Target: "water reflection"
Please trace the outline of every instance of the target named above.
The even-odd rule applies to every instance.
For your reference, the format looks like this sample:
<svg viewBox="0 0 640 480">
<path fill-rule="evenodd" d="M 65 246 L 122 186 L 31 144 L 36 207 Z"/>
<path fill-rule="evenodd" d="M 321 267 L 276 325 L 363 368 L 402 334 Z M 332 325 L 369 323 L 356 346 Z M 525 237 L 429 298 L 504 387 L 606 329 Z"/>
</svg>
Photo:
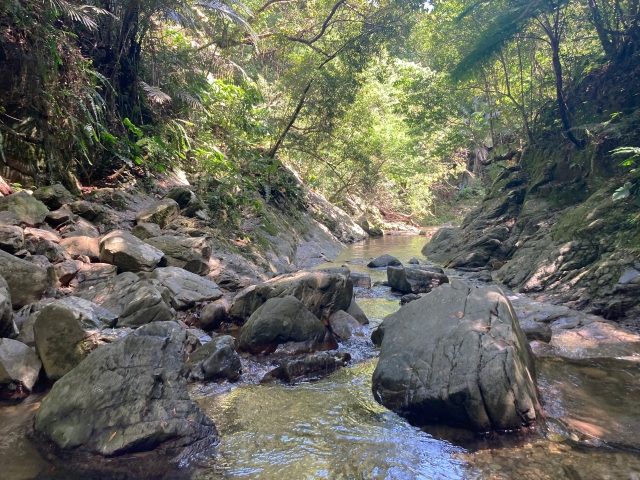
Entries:
<svg viewBox="0 0 640 480">
<path fill-rule="evenodd" d="M 396 479 L 468 478 L 474 474 L 454 454 L 463 453 L 462 449 L 436 439 L 407 424 L 404 420 L 377 404 L 371 396 L 371 378 L 376 361 L 371 360 L 338 372 L 323 380 L 291 387 L 277 384 L 239 387 L 227 394 L 198 399 L 198 403 L 215 421 L 221 435 L 218 458 L 200 466 L 194 475 L 195 479 L 215 478 L 308 479 L 319 478 L 336 479 L 341 478 Z"/>
</svg>

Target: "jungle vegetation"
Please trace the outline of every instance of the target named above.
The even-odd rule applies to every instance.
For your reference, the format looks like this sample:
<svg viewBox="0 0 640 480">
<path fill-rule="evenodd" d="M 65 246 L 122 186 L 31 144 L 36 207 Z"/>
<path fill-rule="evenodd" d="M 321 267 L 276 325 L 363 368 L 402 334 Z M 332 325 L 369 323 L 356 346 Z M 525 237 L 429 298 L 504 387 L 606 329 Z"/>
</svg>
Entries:
<svg viewBox="0 0 640 480">
<path fill-rule="evenodd" d="M 295 170 L 307 184 L 338 205 L 348 200 L 376 203 L 426 222 L 435 215 L 436 200 L 460 195 L 459 174 L 465 170 L 472 179 L 465 192 L 509 166 L 527 145 L 554 144 L 559 148 L 583 150 L 611 143 L 611 147 L 637 147 L 639 84 L 640 7 L 637 0 L 482 0 L 255 0 L 0 0 L 0 61 L 5 72 L 0 83 L 0 162 L 15 163 L 15 141 L 36 145 L 41 159 L 40 182 L 69 181 L 70 171 L 83 185 L 106 184 L 132 178 L 150 181 L 156 173 L 179 167 L 200 179 L 212 207 L 260 209 L 263 201 L 296 195 L 294 185 L 281 172 L 284 165 Z"/>
</svg>

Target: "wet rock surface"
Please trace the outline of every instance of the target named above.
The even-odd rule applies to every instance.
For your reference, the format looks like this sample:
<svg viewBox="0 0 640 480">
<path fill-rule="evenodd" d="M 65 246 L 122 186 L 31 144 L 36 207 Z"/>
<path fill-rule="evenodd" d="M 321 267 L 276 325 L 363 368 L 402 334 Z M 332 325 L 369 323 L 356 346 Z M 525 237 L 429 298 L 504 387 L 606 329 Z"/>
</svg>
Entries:
<svg viewBox="0 0 640 480">
<path fill-rule="evenodd" d="M 478 432 L 512 430 L 530 426 L 539 418 L 540 413 L 535 382 L 535 370 L 532 353 L 512 308 L 505 296 L 498 289 L 472 288 L 462 282 L 456 281 L 449 285 L 444 285 L 419 300 L 410 303 L 385 319 L 379 363 L 373 376 L 373 392 L 376 400 L 391 409 L 422 423 L 441 423 L 465 427 Z"/>
<path fill-rule="evenodd" d="M 232 381 L 236 381 L 240 378 L 242 371 L 242 366 L 240 358 L 235 349 L 235 340 L 229 335 L 215 336 L 211 341 L 200 347 L 190 354 L 187 361 L 183 367 L 185 375 L 192 381 L 197 381 L 227 379 Z"/>
<path fill-rule="evenodd" d="M 318 319 L 325 320 L 336 311 L 349 309 L 353 295 L 353 286 L 350 278 L 342 273 L 333 273 L 318 271 L 302 271 L 295 274 L 278 277 L 263 283 L 249 287 L 238 293 L 231 306 L 230 315 L 235 318 L 246 319 L 264 303 L 271 298 L 281 297 L 292 295 L 302 302 Z"/>
<path fill-rule="evenodd" d="M 243 326 L 238 339 L 238 346 L 240 350 L 256 354 L 266 354 L 274 352 L 281 346 L 299 353 L 317 350 L 326 350 L 333 346 L 337 346 L 321 321 L 307 309 L 305 305 L 292 295 L 269 299 L 255 311 Z"/>
<path fill-rule="evenodd" d="M 397 258 L 392 256 L 388 254 L 385 254 L 371 260 L 367 265 L 368 267 L 373 268 L 383 267 L 390 266 L 400 266 L 403 264 Z"/>
<path fill-rule="evenodd" d="M 217 443 L 217 432 L 214 424 L 189 398 L 181 372 L 184 358 L 184 343 L 187 335 L 174 322 L 164 322 L 140 328 L 134 333 L 94 351 L 80 365 L 57 382 L 38 410 L 35 421 L 35 432 L 48 442 L 52 442 L 58 451 L 85 452 L 101 456 L 115 456 L 136 452 L 156 450 L 178 454 L 187 447 L 208 447 Z"/>
</svg>

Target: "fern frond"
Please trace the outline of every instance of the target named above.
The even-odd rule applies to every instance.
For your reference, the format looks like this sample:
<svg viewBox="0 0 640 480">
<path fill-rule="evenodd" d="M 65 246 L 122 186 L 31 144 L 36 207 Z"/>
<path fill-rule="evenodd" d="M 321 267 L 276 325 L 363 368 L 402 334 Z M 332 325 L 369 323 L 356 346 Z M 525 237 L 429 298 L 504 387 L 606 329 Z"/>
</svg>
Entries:
<svg viewBox="0 0 640 480">
<path fill-rule="evenodd" d="M 178 90 L 174 92 L 175 96 L 188 105 L 192 108 L 204 111 L 205 107 L 201 100 L 200 100 L 186 92 L 182 90 Z"/>
<path fill-rule="evenodd" d="M 160 90 L 159 88 L 151 86 L 143 81 L 139 81 L 140 85 L 147 94 L 149 99 L 153 102 L 160 104 L 172 101 L 172 98 L 167 94 Z"/>
<path fill-rule="evenodd" d="M 45 0 L 56 13 L 69 17 L 73 21 L 78 22 L 90 30 L 98 30 L 98 25 L 94 19 L 98 15 L 112 15 L 107 10 L 90 5 L 77 5 L 66 0 Z"/>
</svg>

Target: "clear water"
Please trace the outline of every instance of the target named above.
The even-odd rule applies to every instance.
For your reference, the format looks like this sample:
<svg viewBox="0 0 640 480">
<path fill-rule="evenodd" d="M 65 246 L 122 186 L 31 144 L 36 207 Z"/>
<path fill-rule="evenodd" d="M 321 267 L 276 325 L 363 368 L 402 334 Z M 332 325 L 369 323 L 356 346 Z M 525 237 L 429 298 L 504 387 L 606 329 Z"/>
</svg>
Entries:
<svg viewBox="0 0 640 480">
<path fill-rule="evenodd" d="M 478 439 L 466 433 L 434 428 L 422 431 L 376 403 L 371 396 L 371 376 L 376 364 L 375 351 L 371 345 L 359 345 L 361 361 L 318 381 L 289 386 L 278 383 L 257 385 L 258 372 L 249 370 L 238 385 L 194 385 L 192 392 L 195 400 L 214 420 L 219 429 L 221 442 L 215 454 L 192 459 L 181 471 L 181 478 L 186 475 L 194 479 L 468 479 L 639 479 L 640 473 L 640 363 L 625 359 L 597 359 L 585 361 L 569 361 L 558 358 L 541 358 L 538 362 L 538 378 L 549 427 L 548 431 L 525 438 Z M 0 478 L 29 479 L 54 467 L 42 460 L 24 435 L 41 397 L 33 396 L 20 405 L 0 407 Z M 404 262 L 415 256 L 419 258 L 426 237 L 408 236 L 389 236 L 350 246 L 328 267 L 347 263 L 353 271 L 371 274 L 373 281 L 386 279 L 385 269 L 369 270 L 365 264 L 372 257 L 388 252 Z M 383 317 L 399 308 L 397 296 L 379 285 L 370 291 L 357 289 L 358 302 L 375 326 Z M 174 478 L 176 473 L 168 473 L 166 478 Z"/>
</svg>

